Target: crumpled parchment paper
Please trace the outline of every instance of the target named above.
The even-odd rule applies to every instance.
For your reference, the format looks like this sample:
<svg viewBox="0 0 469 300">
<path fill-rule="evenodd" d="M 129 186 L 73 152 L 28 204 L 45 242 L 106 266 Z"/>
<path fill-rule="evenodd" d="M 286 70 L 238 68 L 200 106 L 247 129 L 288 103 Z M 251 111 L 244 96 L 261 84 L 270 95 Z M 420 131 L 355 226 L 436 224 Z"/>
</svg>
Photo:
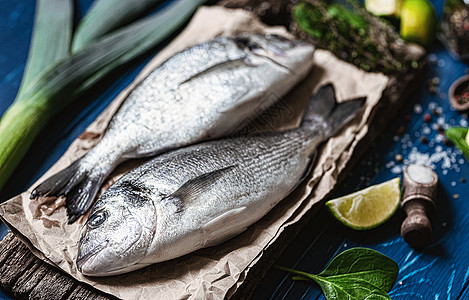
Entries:
<svg viewBox="0 0 469 300">
<path fill-rule="evenodd" d="M 77 271 L 75 263 L 80 230 L 87 217 L 83 217 L 73 224 L 68 225 L 63 199 L 42 199 L 38 201 L 28 199 L 32 188 L 0 205 L 0 216 L 30 248 L 36 256 L 58 267 L 78 280 L 89 284 L 102 291 L 124 299 L 204 299 L 229 297 L 242 283 L 251 266 L 263 255 L 263 251 L 281 235 L 285 227 L 298 221 L 312 206 L 320 201 L 333 189 L 339 174 L 349 161 L 356 145 L 368 132 L 370 114 L 380 99 L 388 81 L 387 77 L 381 74 L 366 73 L 336 58 L 328 51 L 316 50 L 314 60 L 316 65 L 306 79 L 255 121 L 241 131 L 247 132 L 261 130 L 278 130 L 298 126 L 309 98 L 318 87 L 329 82 L 334 85 L 338 101 L 364 96 L 368 97 L 362 115 L 323 146 L 312 172 L 306 181 L 262 219 L 240 235 L 220 245 L 204 249 L 174 260 L 153 265 L 130 273 L 112 277 L 94 278 L 84 276 Z M 203 7 L 198 10 L 185 30 L 150 62 L 130 86 L 120 94 L 98 118 L 69 148 L 60 160 L 40 179 L 38 183 L 67 166 L 85 153 L 98 142 L 110 119 L 129 92 L 145 75 L 174 53 L 187 47 L 220 35 L 227 35 L 245 32 L 271 32 L 288 35 L 284 27 L 268 28 L 247 12 L 242 10 L 230 10 L 219 7 Z M 120 175 L 144 160 L 125 163 L 114 172 L 102 190 L 106 189 Z"/>
</svg>

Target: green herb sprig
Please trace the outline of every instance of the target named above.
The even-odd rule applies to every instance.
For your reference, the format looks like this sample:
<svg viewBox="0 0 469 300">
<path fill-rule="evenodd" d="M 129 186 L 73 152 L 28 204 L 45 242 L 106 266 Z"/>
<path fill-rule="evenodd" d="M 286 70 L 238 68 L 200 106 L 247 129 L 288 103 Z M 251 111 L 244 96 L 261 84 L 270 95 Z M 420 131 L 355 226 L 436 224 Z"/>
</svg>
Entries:
<svg viewBox="0 0 469 300">
<path fill-rule="evenodd" d="M 300 37 L 310 40 L 319 48 L 329 50 L 341 59 L 353 64 L 366 71 L 377 72 L 382 72 L 386 74 L 403 73 L 419 68 L 419 62 L 409 55 L 407 46 L 390 24 L 368 12 L 354 0 L 345 0 L 347 6 L 340 3 L 320 0 L 301 1 L 301 2 L 293 8 L 292 15 L 295 22 L 294 29 Z"/>
<path fill-rule="evenodd" d="M 292 277 L 293 280 L 313 281 L 320 285 L 323 292 L 327 299 L 342 300 L 377 299 L 391 299 L 387 293 L 391 290 L 397 278 L 399 270 L 397 263 L 390 258 L 372 249 L 357 247 L 344 251 L 333 259 L 329 264 L 324 271 L 317 275 L 279 266 L 275 266 L 279 269 L 293 273 L 297 275 Z"/>
</svg>

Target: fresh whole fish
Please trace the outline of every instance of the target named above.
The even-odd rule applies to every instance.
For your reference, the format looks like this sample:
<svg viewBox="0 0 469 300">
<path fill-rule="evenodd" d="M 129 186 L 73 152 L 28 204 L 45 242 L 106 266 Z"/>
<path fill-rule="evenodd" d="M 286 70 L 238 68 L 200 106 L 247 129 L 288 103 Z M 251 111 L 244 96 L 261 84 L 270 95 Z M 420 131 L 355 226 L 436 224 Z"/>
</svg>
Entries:
<svg viewBox="0 0 469 300">
<path fill-rule="evenodd" d="M 287 92 L 309 72 L 313 64 L 312 59 L 314 48 L 311 44 L 274 35 L 251 34 L 232 37 L 222 37 L 194 46 L 176 54 L 148 75 L 129 95 L 111 121 L 101 141 L 83 157 L 39 185 L 31 194 L 31 199 L 41 196 L 66 196 L 68 214 L 70 224 L 88 210 L 105 178 L 120 163 L 131 158 L 148 157 L 173 149 L 200 141 L 228 135 L 244 120 L 260 112 L 270 104 L 266 99 L 269 95 L 282 96 Z"/>
<path fill-rule="evenodd" d="M 125 273 L 151 264 L 176 258 L 201 248 L 218 244 L 240 233 L 263 216 L 296 187 L 308 171 L 319 144 L 325 141 L 356 115 L 364 102 L 363 98 L 336 104 L 332 85 L 322 87 L 311 101 L 300 127 L 289 131 L 231 138 L 197 144 L 160 155 L 126 174 L 108 189 L 98 200 L 92 208 L 87 222 L 82 229 L 77 260 L 77 269 L 84 274 L 91 276 L 105 276 Z"/>
</svg>

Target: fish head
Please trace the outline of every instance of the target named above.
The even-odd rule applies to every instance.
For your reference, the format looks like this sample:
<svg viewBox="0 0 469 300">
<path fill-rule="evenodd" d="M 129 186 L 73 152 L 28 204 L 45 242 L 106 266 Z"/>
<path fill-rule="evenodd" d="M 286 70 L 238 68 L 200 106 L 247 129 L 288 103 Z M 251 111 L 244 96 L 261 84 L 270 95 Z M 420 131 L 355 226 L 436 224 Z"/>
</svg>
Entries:
<svg viewBox="0 0 469 300">
<path fill-rule="evenodd" d="M 82 274 L 90 276 L 106 276 L 119 274 L 131 271 L 142 267 L 139 263 L 145 255 L 154 238 L 156 227 L 156 214 L 153 201 L 147 197 L 131 192 L 124 191 L 117 193 L 104 193 L 92 209 L 87 221 L 82 229 L 76 263 L 78 269 Z"/>
<path fill-rule="evenodd" d="M 312 63 L 312 60 L 315 48 L 312 44 L 304 41 L 291 39 L 275 34 L 255 34 L 253 35 L 241 35 L 235 38 L 235 41 L 238 47 L 242 48 L 256 56 L 266 58 L 282 66 L 295 73 L 299 70 L 308 69 Z"/>
</svg>

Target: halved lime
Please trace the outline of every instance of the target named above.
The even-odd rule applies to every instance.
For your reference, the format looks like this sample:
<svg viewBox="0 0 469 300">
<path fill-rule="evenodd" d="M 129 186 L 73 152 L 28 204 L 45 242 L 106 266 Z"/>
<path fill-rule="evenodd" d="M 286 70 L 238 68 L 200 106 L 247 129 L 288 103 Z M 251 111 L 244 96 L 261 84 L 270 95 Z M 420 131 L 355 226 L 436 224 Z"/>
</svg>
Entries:
<svg viewBox="0 0 469 300">
<path fill-rule="evenodd" d="M 357 230 L 362 230 L 374 228 L 380 225 L 389 219 L 396 211 L 399 206 L 401 195 L 400 182 L 400 178 L 395 178 L 380 184 L 374 185 L 360 191 L 328 201 L 326 205 L 334 216 L 341 222 L 347 226 Z"/>
</svg>

